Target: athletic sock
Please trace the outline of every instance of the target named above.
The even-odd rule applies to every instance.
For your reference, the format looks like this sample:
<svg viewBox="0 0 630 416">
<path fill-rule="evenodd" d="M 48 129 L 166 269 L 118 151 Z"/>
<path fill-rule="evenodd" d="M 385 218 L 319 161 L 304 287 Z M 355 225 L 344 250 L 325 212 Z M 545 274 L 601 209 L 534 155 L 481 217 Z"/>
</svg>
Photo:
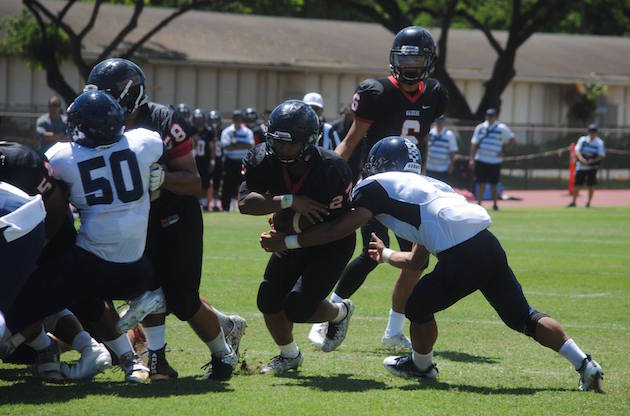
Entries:
<svg viewBox="0 0 630 416">
<path fill-rule="evenodd" d="M 143 326 L 147 341 L 147 348 L 152 351 L 156 351 L 162 349 L 165 345 L 165 325 L 163 324 L 157 326 L 151 327 Z"/>
<path fill-rule="evenodd" d="M 76 334 L 72 341 L 72 347 L 77 351 L 81 352 L 92 344 L 92 339 L 90 335 L 84 330 L 83 330 Z"/>
<path fill-rule="evenodd" d="M 428 369 L 433 363 L 433 350 L 426 354 L 421 354 L 413 350 L 412 353 L 412 358 L 415 365 L 419 370 L 423 371 Z"/>
<path fill-rule="evenodd" d="M 223 329 L 224 333 L 230 333 L 232 330 L 234 324 L 233 323 L 231 319 L 225 314 L 217 309 L 213 307 L 212 306 L 212 311 L 214 312 L 218 319 L 221 327 Z"/>
<path fill-rule="evenodd" d="M 40 333 L 32 340 L 26 343 L 27 345 L 37 351 L 40 351 L 48 347 L 51 343 L 51 341 L 47 334 L 44 331 L 42 326 L 42 329 Z"/>
<path fill-rule="evenodd" d="M 125 353 L 133 352 L 133 348 L 129 339 L 126 333 L 121 335 L 117 338 L 113 340 L 104 342 L 116 355 L 118 358 L 122 357 Z"/>
<path fill-rule="evenodd" d="M 572 339 L 568 339 L 562 346 L 559 350 L 558 353 L 564 357 L 571 362 L 574 366 L 577 371 L 581 368 L 583 361 L 586 357 L 586 355 L 577 345 Z"/>
<path fill-rule="evenodd" d="M 334 303 L 341 303 L 343 300 L 344 299 L 335 293 L 333 293 L 330 298 L 330 301 Z"/>
<path fill-rule="evenodd" d="M 385 332 L 385 336 L 389 337 L 397 335 L 402 334 L 405 321 L 405 315 L 401 313 L 397 312 L 390 308 L 389 314 L 389 318 L 387 326 Z"/>
<path fill-rule="evenodd" d="M 294 342 L 289 343 L 291 344 L 281 345 L 279 347 L 280 351 L 280 355 L 286 358 L 296 358 L 299 354 L 299 348 L 298 348 L 296 343 Z"/>
<path fill-rule="evenodd" d="M 223 329 L 220 329 L 220 331 L 216 338 L 206 343 L 210 350 L 212 355 L 215 355 L 221 357 L 230 353 L 231 349 L 227 343 L 224 334 Z"/>
<path fill-rule="evenodd" d="M 348 311 L 347 306 L 343 303 L 338 303 L 338 312 L 336 317 L 332 319 L 333 324 L 334 323 L 338 323 L 345 319 L 348 313 Z"/>
</svg>

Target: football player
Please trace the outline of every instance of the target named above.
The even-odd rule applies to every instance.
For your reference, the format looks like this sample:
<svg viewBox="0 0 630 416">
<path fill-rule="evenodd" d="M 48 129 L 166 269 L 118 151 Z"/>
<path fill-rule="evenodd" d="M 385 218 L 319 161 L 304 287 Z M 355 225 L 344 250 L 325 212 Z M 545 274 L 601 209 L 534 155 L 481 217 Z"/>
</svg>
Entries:
<svg viewBox="0 0 630 416">
<path fill-rule="evenodd" d="M 419 281 L 406 303 L 405 313 L 411 324 L 412 353 L 405 356 L 393 356 L 385 359 L 384 366 L 394 375 L 411 378 L 438 378 L 438 369 L 433 360 L 433 348 L 438 334 L 434 313 L 445 309 L 479 289 L 507 326 L 534 339 L 540 344 L 557 352 L 571 362 L 579 373 L 581 390 L 599 390 L 603 375 L 602 368 L 589 355 L 585 354 L 554 319 L 530 306 L 523 293 L 522 288 L 508 264 L 506 254 L 497 239 L 488 229 L 492 221 L 483 207 L 468 202 L 447 184 L 420 174 L 419 151 L 415 145 L 403 137 L 388 137 L 378 142 L 371 150 L 365 166 L 364 179 L 355 186 L 352 197 L 353 209 L 336 220 L 317 225 L 299 235 L 285 236 L 274 231 L 261 235 L 261 245 L 268 250 L 283 250 L 314 246 L 343 238 L 372 219 L 376 219 L 396 234 L 414 243 L 412 251 L 391 251 L 374 233 L 370 248 L 370 254 L 374 261 L 388 263 L 399 268 L 423 269 L 427 267 L 430 253 L 437 256 L 438 261 L 433 271 Z"/>
<path fill-rule="evenodd" d="M 433 69 L 436 56 L 436 47 L 432 35 L 424 28 L 412 26 L 400 31 L 395 37 L 390 53 L 390 76 L 385 78 L 368 79 L 360 83 L 353 97 L 351 106 L 355 116 L 354 121 L 347 134 L 335 151 L 348 161 L 354 150 L 362 140 L 367 140 L 369 150 L 382 137 L 400 135 L 419 145 L 422 154 L 426 152 L 429 128 L 434 119 L 443 114 L 446 108 L 447 94 L 438 81 L 429 77 Z M 368 275 L 378 264 L 368 256 L 368 245 L 372 233 L 376 233 L 389 246 L 387 229 L 374 220 L 362 227 L 363 247 L 362 253 L 346 267 L 330 300 L 335 301 L 351 297 L 363 283 Z M 405 269 L 401 271 L 393 290 L 389 319 L 381 344 L 389 348 L 401 347 L 410 348 L 410 343 L 403 333 L 405 303 L 420 275 L 418 270 Z M 314 344 L 319 345 L 326 330 L 324 324 L 312 328 L 309 337 Z M 397 237 L 400 248 L 410 251 L 412 243 Z M 360 167 L 353 167 L 353 171 L 359 171 Z"/>
<path fill-rule="evenodd" d="M 196 131 L 196 136 L 195 145 L 193 151 L 197 168 L 201 178 L 201 184 L 202 190 L 200 203 L 205 211 L 209 210 L 208 201 L 213 197 L 209 194 L 210 182 L 211 176 L 215 167 L 215 141 L 214 130 L 208 127 L 206 123 L 206 115 L 200 108 L 194 110 L 192 117 L 193 125 Z"/>
<path fill-rule="evenodd" d="M 267 215 L 290 207 L 295 213 L 292 222 L 294 227 L 300 227 L 300 216 L 316 221 L 333 219 L 348 211 L 351 186 L 351 172 L 346 162 L 334 153 L 315 146 L 319 133 L 319 121 L 316 113 L 304 101 L 290 100 L 281 104 L 271 113 L 266 132 L 266 140 L 249 151 L 243 161 L 243 179 L 239 201 L 240 213 L 254 215 Z M 292 336 L 293 323 L 320 322 L 331 322 L 321 349 L 326 352 L 334 350 L 345 337 L 354 306 L 350 300 L 344 300 L 340 303 L 331 303 L 325 299 L 336 283 L 341 272 L 354 251 L 355 235 L 349 235 L 342 239 L 319 247 L 274 253 L 269 260 L 258 293 L 258 308 L 262 312 L 268 329 L 280 350 L 280 354 L 272 359 L 260 372 L 265 373 L 278 373 L 298 369 L 304 358 Z"/>
<path fill-rule="evenodd" d="M 166 298 L 168 308 L 178 319 L 188 322 L 195 332 L 211 351 L 211 361 L 206 377 L 216 379 L 228 379 L 237 360 L 238 347 L 246 325 L 246 321 L 237 315 L 227 316 L 201 302 L 199 295 L 203 249 L 203 221 L 197 198 L 201 188 L 199 176 L 191 150 L 191 145 L 186 129 L 186 122 L 172 107 L 150 102 L 146 92 L 144 71 L 133 62 L 120 58 L 111 58 L 98 63 L 90 72 L 87 82 L 113 95 L 125 110 L 125 125 L 129 128 L 143 127 L 158 132 L 166 149 L 164 156 L 166 168 L 160 179 L 160 196 L 151 203 L 146 253 L 153 265 Z M 143 322 L 148 344 L 151 380 L 173 380 L 179 375 L 169 364 L 165 356 L 165 314 Z"/>
<path fill-rule="evenodd" d="M 264 126 L 258 122 L 258 114 L 255 108 L 247 107 L 243 112 L 244 121 L 247 127 L 252 131 L 254 138 L 255 145 L 264 141 Z"/>
<path fill-rule="evenodd" d="M 208 115 L 208 121 L 209 127 L 213 130 L 215 139 L 215 146 L 214 171 L 212 175 L 212 186 L 208 191 L 208 199 L 212 201 L 212 211 L 222 211 L 221 196 L 223 169 L 223 154 L 220 139 L 223 129 L 221 116 L 218 111 L 211 110 Z"/>
</svg>

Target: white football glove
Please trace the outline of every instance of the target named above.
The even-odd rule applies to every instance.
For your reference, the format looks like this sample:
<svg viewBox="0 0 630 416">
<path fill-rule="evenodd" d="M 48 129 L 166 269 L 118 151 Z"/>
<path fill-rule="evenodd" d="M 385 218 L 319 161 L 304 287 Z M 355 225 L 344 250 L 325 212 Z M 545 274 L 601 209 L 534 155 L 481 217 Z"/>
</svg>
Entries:
<svg viewBox="0 0 630 416">
<path fill-rule="evenodd" d="M 165 174 L 162 166 L 158 163 L 153 163 L 150 168 L 150 172 L 149 189 L 151 192 L 155 191 L 160 188 L 163 183 L 165 178 Z"/>
</svg>

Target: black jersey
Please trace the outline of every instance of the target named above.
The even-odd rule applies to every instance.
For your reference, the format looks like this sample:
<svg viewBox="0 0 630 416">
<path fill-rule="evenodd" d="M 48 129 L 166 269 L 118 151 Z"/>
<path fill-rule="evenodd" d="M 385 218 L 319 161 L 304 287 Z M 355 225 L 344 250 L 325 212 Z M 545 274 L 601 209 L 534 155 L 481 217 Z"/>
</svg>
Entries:
<svg viewBox="0 0 630 416">
<path fill-rule="evenodd" d="M 447 93 L 437 80 L 428 78 L 421 82 L 416 93 L 411 94 L 403 90 L 393 76 L 375 79 L 367 79 L 360 83 L 353 97 L 352 106 L 356 119 L 370 124 L 366 137 L 368 151 L 378 141 L 388 136 L 403 136 L 418 144 L 424 158 L 426 158 L 426 153 L 423 148 L 423 138 L 427 135 L 434 120 L 445 112 L 448 98 Z"/>
<path fill-rule="evenodd" d="M 30 195 L 34 195 L 41 194 L 44 201 L 51 195 L 56 186 L 56 182 L 52 176 L 52 169 L 45 157 L 29 147 L 15 142 L 0 142 L 0 180 L 7 182 L 19 188 Z"/>
<path fill-rule="evenodd" d="M 327 206 L 330 213 L 328 219 L 332 219 L 345 213 L 350 207 L 350 194 L 352 187 L 352 174 L 348 165 L 341 157 L 330 151 L 314 146 L 306 173 L 300 178 L 291 178 L 288 171 L 277 158 L 267 155 L 267 143 L 262 143 L 249 150 L 243 161 L 243 182 L 241 186 L 241 197 L 252 191 L 265 195 L 269 194 L 274 196 L 288 194 L 305 195 Z"/>
<path fill-rule="evenodd" d="M 212 146 L 214 146 L 215 137 L 212 129 L 206 127 L 202 130 L 197 132 L 197 142 L 195 147 L 193 150 L 198 171 L 202 177 L 209 175 L 209 169 Z"/>
</svg>

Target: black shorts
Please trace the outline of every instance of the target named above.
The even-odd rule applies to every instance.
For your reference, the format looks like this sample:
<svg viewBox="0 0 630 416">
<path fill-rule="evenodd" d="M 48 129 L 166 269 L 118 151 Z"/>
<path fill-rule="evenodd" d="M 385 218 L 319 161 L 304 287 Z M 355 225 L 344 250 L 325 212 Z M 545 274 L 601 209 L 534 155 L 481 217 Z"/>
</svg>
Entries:
<svg viewBox="0 0 630 416">
<path fill-rule="evenodd" d="M 475 177 L 475 182 L 480 183 L 489 183 L 495 186 L 499 181 L 501 167 L 501 163 L 493 164 L 486 163 L 478 161 L 475 161 L 474 173 Z"/>
<path fill-rule="evenodd" d="M 532 311 L 514 274 L 508 264 L 505 253 L 496 237 L 489 230 L 484 230 L 472 238 L 437 255 L 438 261 L 433 271 L 422 278 L 415 287 L 406 304 L 405 314 L 412 322 L 423 323 L 430 321 L 434 313 L 448 308 L 459 300 L 479 289 L 505 323 L 511 328 L 517 330 L 522 329 L 529 315 Z"/>
<path fill-rule="evenodd" d="M 279 313 L 284 310 L 291 321 L 296 322 L 305 322 L 315 311 L 321 302 L 332 290 L 353 253 L 355 246 L 355 233 L 343 239 L 325 245 L 274 253 L 269 260 L 264 275 L 264 279 L 259 288 L 258 297 L 258 307 L 261 312 L 267 314 Z"/>
<path fill-rule="evenodd" d="M 427 170 L 427 176 L 431 177 L 440 181 L 444 182 L 448 184 L 450 181 L 450 177 L 451 175 L 447 172 L 449 171 L 441 172 Z"/>
<path fill-rule="evenodd" d="M 203 222 L 200 208 L 197 200 L 191 197 L 176 197 L 171 201 L 155 201 L 150 211 L 147 244 L 145 253 L 151 261 L 156 272 L 157 279 L 164 292 L 168 309 L 182 320 L 189 320 L 200 306 L 199 295 L 203 250 Z"/>
<path fill-rule="evenodd" d="M 582 186 L 586 183 L 587 186 L 592 187 L 597 184 L 597 169 L 593 169 L 591 170 L 577 170 L 575 175 L 574 184 L 576 186 Z"/>
</svg>

